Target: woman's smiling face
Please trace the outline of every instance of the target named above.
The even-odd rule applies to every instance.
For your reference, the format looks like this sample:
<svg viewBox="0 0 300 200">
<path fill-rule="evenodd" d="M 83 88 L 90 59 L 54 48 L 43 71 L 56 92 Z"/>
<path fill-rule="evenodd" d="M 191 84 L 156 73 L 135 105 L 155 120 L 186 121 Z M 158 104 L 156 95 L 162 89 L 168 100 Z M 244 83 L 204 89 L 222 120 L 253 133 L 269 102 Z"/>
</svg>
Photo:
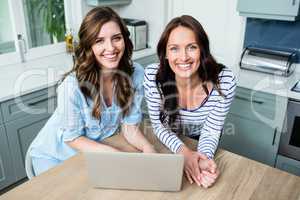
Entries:
<svg viewBox="0 0 300 200">
<path fill-rule="evenodd" d="M 119 63 L 124 53 L 125 49 L 125 44 L 123 36 L 119 26 L 116 22 L 112 21 L 109 21 L 102 26 L 100 31 L 96 39 L 94 44 L 92 45 L 92 49 L 96 59 L 102 69 L 107 70 L 117 69 L 119 65 Z"/>
<path fill-rule="evenodd" d="M 171 31 L 167 44 L 166 51 L 166 55 L 170 66 L 176 77 L 181 78 L 190 78 L 197 73 L 197 71 L 200 65 L 200 48 L 197 42 L 195 34 L 192 30 L 183 26 L 179 26 Z"/>
</svg>

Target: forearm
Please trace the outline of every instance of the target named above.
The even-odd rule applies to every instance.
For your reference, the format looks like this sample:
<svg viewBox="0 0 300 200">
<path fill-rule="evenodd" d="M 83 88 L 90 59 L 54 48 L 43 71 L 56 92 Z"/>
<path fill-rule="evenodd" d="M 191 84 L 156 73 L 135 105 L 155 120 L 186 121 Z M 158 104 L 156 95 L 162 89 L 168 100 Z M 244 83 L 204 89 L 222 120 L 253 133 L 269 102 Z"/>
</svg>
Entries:
<svg viewBox="0 0 300 200">
<path fill-rule="evenodd" d="M 138 149 L 142 151 L 146 148 L 151 147 L 152 145 L 145 137 L 141 132 L 138 126 L 134 125 L 129 125 L 123 124 L 121 129 L 122 133 L 127 141 L 129 143 Z"/>
<path fill-rule="evenodd" d="M 117 149 L 108 145 L 102 144 L 100 143 L 90 139 L 84 136 L 82 136 L 75 139 L 76 140 L 66 142 L 66 144 L 70 146 L 70 147 L 79 151 L 90 151 L 105 152 L 109 152 L 118 151 Z"/>
<path fill-rule="evenodd" d="M 220 133 L 213 133 L 215 134 L 207 133 L 202 133 L 199 139 L 198 145 L 197 147 L 197 151 L 204 154 L 210 159 L 214 158 L 214 155 L 217 149 L 219 141 L 220 135 Z"/>
</svg>

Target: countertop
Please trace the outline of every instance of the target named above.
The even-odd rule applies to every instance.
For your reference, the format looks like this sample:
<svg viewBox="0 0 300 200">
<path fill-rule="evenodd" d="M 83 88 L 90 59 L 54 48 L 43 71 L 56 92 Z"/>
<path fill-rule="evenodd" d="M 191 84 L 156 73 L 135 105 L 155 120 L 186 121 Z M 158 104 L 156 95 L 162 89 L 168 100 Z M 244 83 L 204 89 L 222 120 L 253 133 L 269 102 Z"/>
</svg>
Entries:
<svg viewBox="0 0 300 200">
<path fill-rule="evenodd" d="M 2 102 L 19 96 L 25 94 L 55 85 L 61 78 L 63 74 L 71 69 L 73 64 L 71 55 L 64 53 L 54 55 L 18 64 L 3 66 L 0 67 L 0 85 L 1 89 L 0 96 L 0 102 Z M 151 48 L 133 52 L 133 60 L 155 54 L 155 49 Z"/>
<path fill-rule="evenodd" d="M 237 84 L 238 86 L 246 88 L 255 90 L 277 95 L 294 99 L 300 100 L 300 93 L 298 92 L 291 91 L 291 90 L 296 83 L 300 80 L 300 71 L 294 71 L 289 77 L 285 77 L 281 76 L 258 72 L 243 69 L 239 69 L 239 70 L 237 74 Z M 296 66 L 300 68 L 300 65 Z"/>
<path fill-rule="evenodd" d="M 45 88 L 50 87 L 56 84 L 63 74 L 72 68 L 72 57 L 67 54 L 59 54 L 51 56 L 42 59 L 38 59 L 28 62 L 15 65 L 1 66 L 0 69 L 0 86 L 1 84 L 0 102 L 17 97 L 21 95 L 26 94 Z M 243 87 L 286 97 L 300 100 L 300 93 L 291 91 L 292 88 L 300 78 L 300 70 L 296 70 L 290 77 L 284 77 L 246 70 L 239 69 L 236 75 L 237 77 L 237 86 Z M 133 59 L 136 59 L 155 54 L 155 49 L 151 48 L 134 52 Z M 300 64 L 296 67 L 300 68 Z"/>
<path fill-rule="evenodd" d="M 105 200 L 112 199 L 121 199 L 125 200 L 130 199 L 145 199 L 153 200 L 157 199 L 172 200 L 220 199 L 241 200 L 264 200 L 268 199 L 273 200 L 300 200 L 300 178 L 285 172 L 223 150 L 219 150 L 215 158 L 220 170 L 220 175 L 214 186 L 208 189 L 201 188 L 193 184 L 191 186 L 184 176 L 183 181 L 181 192 L 162 192 L 140 191 L 97 189 L 91 187 L 87 178 L 87 173 L 84 159 L 82 154 L 78 154 L 60 165 L 34 178 L 6 193 L 0 197 L 0 200 L 12 200 L 17 199 L 44 200 L 49 199 L 53 200 L 96 199 L 101 199 Z M 132 147 L 125 141 L 124 137 L 119 134 L 107 139 L 104 143 L 116 146 L 125 151 L 134 151 Z M 160 152 L 168 153 L 169 151 L 161 144 L 151 132 L 144 131 L 147 137 L 154 145 L 156 149 Z M 196 142 L 183 136 L 182 138 L 186 144 L 192 148 L 196 149 Z"/>
</svg>

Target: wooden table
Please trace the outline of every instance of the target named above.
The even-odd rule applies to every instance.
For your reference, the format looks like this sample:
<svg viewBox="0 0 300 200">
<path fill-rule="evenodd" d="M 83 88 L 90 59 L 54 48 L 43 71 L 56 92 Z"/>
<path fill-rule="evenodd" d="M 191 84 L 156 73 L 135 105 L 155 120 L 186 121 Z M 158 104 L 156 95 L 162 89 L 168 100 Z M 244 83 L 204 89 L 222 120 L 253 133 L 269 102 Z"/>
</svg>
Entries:
<svg viewBox="0 0 300 200">
<path fill-rule="evenodd" d="M 83 156 L 79 154 L 66 161 L 62 164 L 19 186 L 1 196 L 0 200 L 17 200 L 21 199 L 32 200 L 98 200 L 132 200 L 136 199 L 141 200 L 153 200 L 157 199 L 164 200 L 170 199 L 175 200 L 185 200 L 192 199 L 211 200 L 215 199 L 230 200 L 269 200 L 273 200 L 277 199 L 284 200 L 300 200 L 300 178 L 282 171 L 272 168 L 268 166 L 223 150 L 219 150 L 216 156 L 216 161 L 218 164 L 221 174 L 215 185 L 207 190 L 199 187 L 194 184 L 191 186 L 185 178 L 183 180 L 182 191 L 178 192 L 161 192 L 139 191 L 114 190 L 104 189 L 94 189 L 89 184 Z M 136 150 L 127 143 L 121 135 L 115 135 L 104 142 L 127 151 L 132 151 Z M 146 135 L 160 152 L 168 152 L 168 150 L 150 133 Z M 196 148 L 196 142 L 187 138 L 181 138 L 193 148 Z"/>
</svg>

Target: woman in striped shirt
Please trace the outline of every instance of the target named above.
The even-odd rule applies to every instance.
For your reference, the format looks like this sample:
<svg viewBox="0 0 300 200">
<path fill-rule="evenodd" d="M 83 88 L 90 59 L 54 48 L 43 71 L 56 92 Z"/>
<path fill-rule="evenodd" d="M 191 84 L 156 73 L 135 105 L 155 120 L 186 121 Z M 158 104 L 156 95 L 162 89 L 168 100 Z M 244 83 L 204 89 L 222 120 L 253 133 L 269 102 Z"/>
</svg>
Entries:
<svg viewBox="0 0 300 200">
<path fill-rule="evenodd" d="M 209 45 L 209 41 L 207 35 L 199 22 L 191 16 L 183 15 L 183 16 L 175 18 L 169 23 L 162 34 L 157 47 L 157 51 L 160 63 L 151 65 L 146 68 L 144 80 L 145 95 L 148 107 L 148 110 L 154 132 L 163 144 L 175 153 L 183 154 L 185 158 L 185 173 L 191 184 L 194 182 L 206 188 L 212 185 L 215 181 L 219 173 L 213 158 L 216 151 L 226 115 L 229 111 L 230 105 L 233 99 L 236 85 L 234 76 L 230 69 L 217 63 L 210 52 Z M 190 150 L 176 135 L 183 134 L 195 139 L 199 140 L 198 144 L 197 151 Z"/>
</svg>

